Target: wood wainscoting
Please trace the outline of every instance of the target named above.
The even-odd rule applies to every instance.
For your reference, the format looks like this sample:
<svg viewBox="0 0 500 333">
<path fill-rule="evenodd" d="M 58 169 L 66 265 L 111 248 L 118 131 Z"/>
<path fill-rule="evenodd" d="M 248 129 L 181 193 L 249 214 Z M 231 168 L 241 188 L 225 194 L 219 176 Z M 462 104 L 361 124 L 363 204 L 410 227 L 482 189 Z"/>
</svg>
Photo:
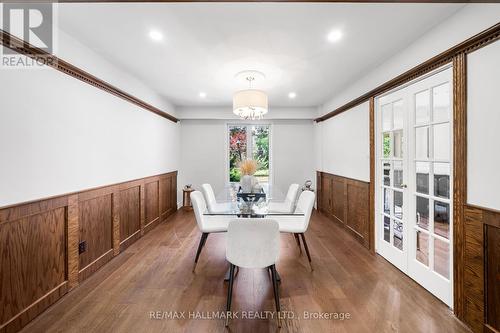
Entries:
<svg viewBox="0 0 500 333">
<path fill-rule="evenodd" d="M 464 297 L 464 321 L 476 332 L 500 332 L 500 212 L 470 205 L 466 205 L 465 212 L 463 285 Z"/>
<path fill-rule="evenodd" d="M 177 171 L 169 173 L 41 200 L 16 205 L 0 209 L 0 333 L 14 332 L 19 330 L 39 314 L 88 277 L 148 231 L 174 213 L 177 208 L 176 197 Z M 79 244 L 86 248 L 79 254 Z"/>
<path fill-rule="evenodd" d="M 345 227 L 356 239 L 368 249 L 371 247 L 372 228 L 370 228 L 370 183 L 327 173 L 317 171 L 317 185 L 318 189 L 317 202 L 317 209 L 334 221 Z"/>
</svg>

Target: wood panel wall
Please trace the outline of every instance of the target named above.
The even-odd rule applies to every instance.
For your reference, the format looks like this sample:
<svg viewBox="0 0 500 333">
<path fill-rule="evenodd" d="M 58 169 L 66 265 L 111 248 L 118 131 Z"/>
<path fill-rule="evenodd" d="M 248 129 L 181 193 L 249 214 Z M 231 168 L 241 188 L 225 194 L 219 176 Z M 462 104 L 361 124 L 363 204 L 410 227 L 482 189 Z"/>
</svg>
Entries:
<svg viewBox="0 0 500 333">
<path fill-rule="evenodd" d="M 0 333 L 16 332 L 82 281 L 87 278 L 145 233 L 176 211 L 177 207 L 176 198 L 177 172 L 164 174 L 123 183 L 8 207 L 0 208 Z M 86 250 L 79 254 L 79 245 L 82 241 L 86 243 Z"/>
<path fill-rule="evenodd" d="M 464 246 L 463 282 L 464 302 L 464 319 L 474 332 L 500 332 L 500 212 L 470 205 L 465 205 Z"/>
<path fill-rule="evenodd" d="M 371 238 L 373 235 L 370 225 L 370 183 L 317 171 L 318 194 L 317 199 L 317 207 L 319 211 L 346 228 L 359 242 L 369 249 L 372 243 Z"/>
<path fill-rule="evenodd" d="M 122 251 L 127 247 L 138 239 L 141 235 L 141 231 L 145 227 L 141 217 L 141 184 L 138 182 L 132 182 L 134 183 L 122 185 L 119 193 L 120 199 L 120 250 Z M 158 200 L 157 196 L 155 199 Z"/>
</svg>

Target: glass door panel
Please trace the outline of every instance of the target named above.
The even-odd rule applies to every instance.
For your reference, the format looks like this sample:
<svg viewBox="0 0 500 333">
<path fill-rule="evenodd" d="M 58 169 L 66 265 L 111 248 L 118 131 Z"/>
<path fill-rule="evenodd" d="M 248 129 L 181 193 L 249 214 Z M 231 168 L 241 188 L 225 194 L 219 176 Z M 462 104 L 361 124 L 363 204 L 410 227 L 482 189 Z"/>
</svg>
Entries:
<svg viewBox="0 0 500 333">
<path fill-rule="evenodd" d="M 452 283 L 450 275 L 452 258 L 450 250 L 451 246 L 451 232 L 452 204 L 450 200 L 452 167 L 451 161 L 452 155 L 451 111 L 452 101 L 452 78 L 451 69 L 447 69 L 421 81 L 408 88 L 409 100 L 413 101 L 410 108 L 410 113 L 414 113 L 413 132 L 410 147 L 411 166 L 415 168 L 411 170 L 413 183 L 409 185 L 414 199 L 410 210 L 414 212 L 408 222 L 412 229 L 409 250 L 408 274 L 427 289 L 450 306 L 452 305 Z"/>
<path fill-rule="evenodd" d="M 452 154 L 452 70 L 448 68 L 387 95 L 377 98 L 376 120 L 377 146 L 376 198 L 377 202 L 377 252 L 447 304 L 452 305 L 452 233 L 452 180 L 453 175 Z"/>
<path fill-rule="evenodd" d="M 405 158 L 407 149 L 406 137 L 408 108 L 404 99 L 395 95 L 381 103 L 380 108 L 381 119 L 379 129 L 379 161 L 380 169 L 378 189 L 381 199 L 377 217 L 381 222 L 378 234 L 383 248 L 379 250 L 384 252 L 386 257 L 400 269 L 404 270 L 405 258 L 407 223 L 406 191 L 407 163 Z"/>
</svg>

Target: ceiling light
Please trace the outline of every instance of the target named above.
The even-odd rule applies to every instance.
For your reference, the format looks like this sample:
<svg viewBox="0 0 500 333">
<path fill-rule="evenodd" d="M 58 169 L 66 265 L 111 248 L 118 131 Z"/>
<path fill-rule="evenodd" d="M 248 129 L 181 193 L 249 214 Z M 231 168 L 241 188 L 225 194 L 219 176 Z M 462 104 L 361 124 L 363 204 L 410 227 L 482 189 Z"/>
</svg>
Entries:
<svg viewBox="0 0 500 333">
<path fill-rule="evenodd" d="M 208 95 L 204 92 L 200 92 L 199 95 L 200 98 L 206 98 L 207 96 Z"/>
<path fill-rule="evenodd" d="M 243 90 L 238 91 L 234 93 L 233 98 L 233 113 L 241 118 L 246 119 L 262 119 L 264 115 L 268 113 L 268 98 L 267 94 L 263 91 L 255 89 L 252 89 L 251 85 L 255 78 L 249 71 L 249 75 L 246 79 L 249 84 L 249 89 Z"/>
<path fill-rule="evenodd" d="M 288 92 L 288 97 L 291 99 L 295 99 L 296 97 L 296 93 L 294 92 L 290 92 L 289 94 Z"/>
<path fill-rule="evenodd" d="M 149 33 L 150 38 L 154 40 L 155 41 L 160 41 L 164 38 L 163 37 L 162 33 L 156 30 L 151 30 Z"/>
<path fill-rule="evenodd" d="M 328 41 L 332 42 L 336 42 L 340 40 L 342 37 L 342 32 L 339 30 L 334 30 L 330 32 L 327 37 Z"/>
</svg>

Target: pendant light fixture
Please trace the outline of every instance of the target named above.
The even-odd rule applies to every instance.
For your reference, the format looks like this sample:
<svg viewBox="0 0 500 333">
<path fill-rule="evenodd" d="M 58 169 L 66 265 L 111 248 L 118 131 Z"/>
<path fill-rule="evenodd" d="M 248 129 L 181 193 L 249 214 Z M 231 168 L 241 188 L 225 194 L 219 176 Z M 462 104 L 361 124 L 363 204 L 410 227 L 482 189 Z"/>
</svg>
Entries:
<svg viewBox="0 0 500 333">
<path fill-rule="evenodd" d="M 254 71 L 245 71 L 236 75 L 240 77 L 242 73 L 246 75 L 245 79 L 249 85 L 248 89 L 235 92 L 233 96 L 233 113 L 243 119 L 249 119 L 253 120 L 258 119 L 262 119 L 264 115 L 268 113 L 268 96 L 264 91 L 256 89 L 252 89 L 252 84 L 255 80 L 255 74 L 259 74 L 260 76 L 265 77 L 262 73 Z"/>
</svg>

